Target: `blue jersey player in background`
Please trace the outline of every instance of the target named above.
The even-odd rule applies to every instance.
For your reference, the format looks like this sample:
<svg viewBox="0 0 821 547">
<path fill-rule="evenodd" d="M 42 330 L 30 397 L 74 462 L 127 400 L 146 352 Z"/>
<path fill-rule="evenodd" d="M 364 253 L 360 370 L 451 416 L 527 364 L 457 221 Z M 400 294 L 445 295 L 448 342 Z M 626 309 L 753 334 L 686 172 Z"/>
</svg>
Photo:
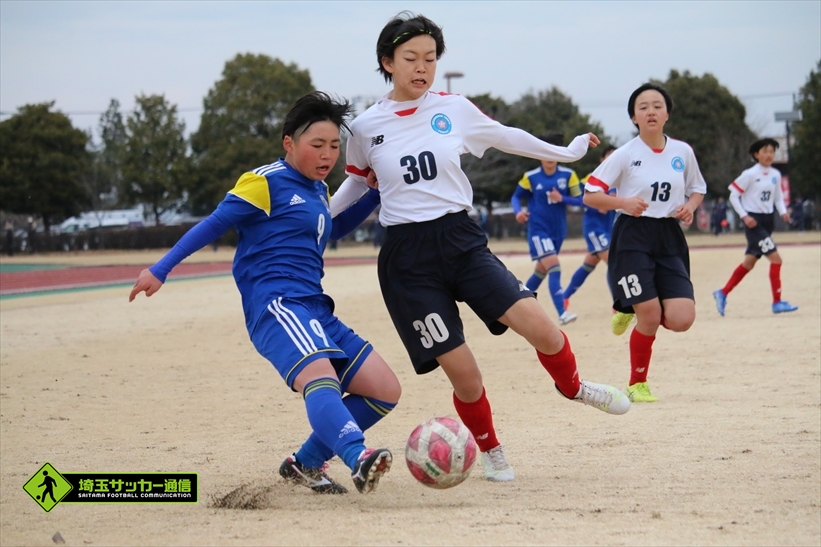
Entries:
<svg viewBox="0 0 821 547">
<path fill-rule="evenodd" d="M 534 293 L 546 276 L 551 297 L 558 314 L 560 326 L 576 320 L 576 315 L 566 311 L 561 283 L 561 269 L 558 256 L 567 233 L 566 205 L 582 206 L 582 195 L 577 174 L 572 169 L 559 165 L 554 161 L 541 161 L 541 166 L 525 173 L 512 196 L 512 206 L 518 223 L 528 223 L 528 239 L 531 258 L 536 262 L 534 272 L 525 285 Z M 559 146 L 564 146 L 563 135 L 557 133 L 540 138 L 547 143 Z M 522 211 L 521 199 L 527 200 L 528 211 Z"/>
<path fill-rule="evenodd" d="M 213 213 L 190 231 L 155 265 L 141 272 L 131 292 L 129 302 L 142 291 L 149 297 L 160 289 L 170 271 L 186 257 L 215 240 L 234 226 L 239 235 L 232 271 L 241 296 L 248 334 L 257 351 L 272 363 L 290 388 L 302 394 L 312 432 L 299 451 L 287 458 L 280 467 L 282 477 L 309 487 L 317 493 L 346 493 L 345 487 L 328 477 L 324 470 L 327 460 L 337 454 L 351 470 L 355 488 L 364 493 L 375 489 L 381 476 L 390 469 L 392 455 L 388 449 L 366 449 L 363 432 L 395 408 L 401 389 L 396 376 L 372 346 L 334 316 L 334 301 L 322 291 L 321 280 L 324 273 L 323 253 L 329 238 L 337 238 L 354 229 L 379 203 L 378 192 L 372 191 L 331 221 L 328 188 L 324 180 L 339 157 L 340 127 L 348 129 L 346 118 L 351 115 L 351 103 L 336 101 L 323 92 L 312 92 L 297 101 L 283 122 L 283 145 L 285 158 L 242 175 Z"/>
<path fill-rule="evenodd" d="M 602 212 L 592 207 L 584 206 L 582 229 L 583 236 L 587 245 L 588 253 L 585 257 L 582 264 L 574 273 L 569 284 L 565 290 L 563 296 L 565 310 L 569 305 L 569 299 L 574 294 L 596 267 L 600 261 L 608 262 L 608 257 L 613 224 L 615 217 L 615 211 L 608 211 Z M 599 162 L 603 162 L 617 147 L 610 145 L 603 150 Z M 588 174 L 580 183 L 582 195 L 584 194 L 584 187 L 591 174 Z"/>
</svg>

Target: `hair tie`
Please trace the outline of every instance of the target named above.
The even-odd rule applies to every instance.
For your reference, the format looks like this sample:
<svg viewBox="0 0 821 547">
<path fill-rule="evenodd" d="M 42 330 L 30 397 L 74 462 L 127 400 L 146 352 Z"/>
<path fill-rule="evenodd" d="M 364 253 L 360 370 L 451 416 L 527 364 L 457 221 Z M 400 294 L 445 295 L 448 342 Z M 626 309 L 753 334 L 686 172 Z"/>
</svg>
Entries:
<svg viewBox="0 0 821 547">
<path fill-rule="evenodd" d="M 407 31 L 399 35 L 394 39 L 392 43 L 395 44 L 403 37 L 407 35 L 415 33 L 418 34 L 426 34 L 431 35 L 431 32 L 428 30 L 421 30 L 417 31 Z"/>
</svg>

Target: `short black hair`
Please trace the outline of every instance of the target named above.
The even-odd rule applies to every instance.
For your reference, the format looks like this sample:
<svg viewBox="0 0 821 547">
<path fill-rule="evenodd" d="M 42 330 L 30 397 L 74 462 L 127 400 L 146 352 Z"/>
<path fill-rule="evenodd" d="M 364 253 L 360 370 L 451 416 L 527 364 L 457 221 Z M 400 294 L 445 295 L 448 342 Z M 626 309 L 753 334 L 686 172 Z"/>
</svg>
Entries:
<svg viewBox="0 0 821 547">
<path fill-rule="evenodd" d="M 764 138 L 757 140 L 750 145 L 749 151 L 750 155 L 755 159 L 755 154 L 759 152 L 763 147 L 768 146 L 773 146 L 774 150 L 777 150 L 779 147 L 779 143 L 775 139 L 771 138 Z"/>
<path fill-rule="evenodd" d="M 649 82 L 642 85 L 633 92 L 630 97 L 628 103 L 628 113 L 631 121 L 635 114 L 635 103 L 639 95 L 645 91 L 652 90 L 659 92 L 664 98 L 668 114 L 671 114 L 673 110 L 673 100 L 667 91 L 661 86 L 657 84 Z"/>
<path fill-rule="evenodd" d="M 432 21 L 422 15 L 416 15 L 406 10 L 398 14 L 388 22 L 382 30 L 378 38 L 376 50 L 378 66 L 378 70 L 387 82 L 392 82 L 392 74 L 385 70 L 381 61 L 385 57 L 393 59 L 396 48 L 402 44 L 417 36 L 426 34 L 431 36 L 436 42 L 436 59 L 440 59 L 445 51 L 445 44 L 442 29 Z"/>
<path fill-rule="evenodd" d="M 324 121 L 330 121 L 339 127 L 351 132 L 346 119 L 353 114 L 353 105 L 346 99 L 338 100 L 321 91 L 313 91 L 299 98 L 286 115 L 283 122 L 282 135 L 283 140 L 287 135 L 295 138 L 306 131 L 313 123 Z"/>
<path fill-rule="evenodd" d="M 617 148 L 616 146 L 612 145 L 608 145 L 603 149 L 599 158 L 603 161 L 607 155 L 611 152 L 616 150 Z"/>
<path fill-rule="evenodd" d="M 540 136 L 539 139 L 549 144 L 560 146 L 564 146 L 564 134 L 559 132 L 552 132 Z"/>
</svg>

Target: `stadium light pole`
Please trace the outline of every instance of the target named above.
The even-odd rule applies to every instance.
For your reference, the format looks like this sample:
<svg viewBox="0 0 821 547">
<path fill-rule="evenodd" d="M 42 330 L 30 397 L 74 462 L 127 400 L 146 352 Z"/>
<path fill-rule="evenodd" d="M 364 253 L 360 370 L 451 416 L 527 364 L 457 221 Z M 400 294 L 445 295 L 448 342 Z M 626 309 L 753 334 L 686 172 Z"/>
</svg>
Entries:
<svg viewBox="0 0 821 547">
<path fill-rule="evenodd" d="M 461 72 L 445 72 L 444 76 L 447 82 L 447 93 L 450 94 L 451 92 L 451 80 L 457 78 L 461 78 L 465 75 Z"/>
</svg>

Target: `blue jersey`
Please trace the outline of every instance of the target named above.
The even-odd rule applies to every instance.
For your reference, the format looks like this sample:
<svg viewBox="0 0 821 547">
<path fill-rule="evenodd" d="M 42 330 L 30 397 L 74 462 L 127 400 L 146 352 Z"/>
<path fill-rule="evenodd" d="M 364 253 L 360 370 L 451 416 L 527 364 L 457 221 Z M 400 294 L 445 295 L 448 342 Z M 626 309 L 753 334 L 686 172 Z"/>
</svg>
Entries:
<svg viewBox="0 0 821 547">
<path fill-rule="evenodd" d="M 259 316 L 276 297 L 284 295 L 295 297 L 311 296 L 323 294 L 321 279 L 324 274 L 323 254 L 330 234 L 331 222 L 328 187 L 323 181 L 311 181 L 283 160 L 243 174 L 214 212 L 225 224 L 236 227 L 239 237 L 232 270 L 242 301 L 249 333 Z"/>
<path fill-rule="evenodd" d="M 512 197 L 512 203 L 515 214 L 521 210 L 521 199 L 525 198 L 528 203 L 529 218 L 528 223 L 528 235 L 544 235 L 562 241 L 567 235 L 566 210 L 567 205 L 583 206 L 578 176 L 572 169 L 558 165 L 556 170 L 552 175 L 547 175 L 542 167 L 526 172 L 520 181 L 517 188 Z M 548 196 L 554 188 L 562 194 L 562 201 L 556 203 Z"/>
<path fill-rule="evenodd" d="M 169 253 L 149 270 L 163 283 L 171 269 L 189 255 L 216 239 L 233 226 L 237 229 L 239 237 L 232 270 L 241 298 L 248 332 L 252 333 L 258 319 L 276 297 L 285 296 L 293 298 L 318 296 L 330 300 L 323 292 L 321 280 L 324 274 L 323 253 L 331 231 L 328 186 L 322 181 L 309 180 L 285 161 L 281 160 L 242 175 L 234 187 L 209 217 L 186 233 Z"/>
<path fill-rule="evenodd" d="M 602 214 L 598 209 L 584 205 L 583 225 L 586 230 L 600 230 L 607 233 L 608 237 L 612 229 L 613 224 L 615 217 L 615 210 L 610 210 Z M 587 175 L 580 183 L 582 195 L 584 194 L 584 187 L 588 180 L 590 175 Z"/>
</svg>

